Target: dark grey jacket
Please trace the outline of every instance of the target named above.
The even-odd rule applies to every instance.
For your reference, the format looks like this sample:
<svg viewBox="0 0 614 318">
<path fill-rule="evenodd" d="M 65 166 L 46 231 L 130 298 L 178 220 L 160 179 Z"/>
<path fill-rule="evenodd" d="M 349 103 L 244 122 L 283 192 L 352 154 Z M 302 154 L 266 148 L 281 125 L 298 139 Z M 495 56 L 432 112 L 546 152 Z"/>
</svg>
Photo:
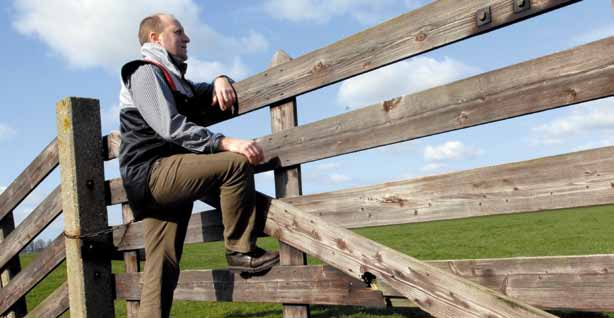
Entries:
<svg viewBox="0 0 614 318">
<path fill-rule="evenodd" d="M 185 64 L 176 64 L 170 56 L 160 45 L 147 43 L 141 48 L 144 59 L 156 61 L 166 69 L 176 87 L 175 92 L 169 85 L 162 69 L 158 66 L 141 61 L 134 61 L 127 64 L 122 68 L 122 87 L 120 93 L 120 128 L 122 141 L 119 155 L 120 169 L 129 202 L 137 220 L 146 216 L 146 210 L 157 208 L 149 190 L 148 181 L 152 164 L 160 158 L 182 153 L 212 153 L 218 150 L 219 141 L 223 135 L 214 133 L 192 121 L 190 114 L 198 107 L 210 107 L 213 86 L 206 83 L 194 84 L 185 79 Z"/>
</svg>

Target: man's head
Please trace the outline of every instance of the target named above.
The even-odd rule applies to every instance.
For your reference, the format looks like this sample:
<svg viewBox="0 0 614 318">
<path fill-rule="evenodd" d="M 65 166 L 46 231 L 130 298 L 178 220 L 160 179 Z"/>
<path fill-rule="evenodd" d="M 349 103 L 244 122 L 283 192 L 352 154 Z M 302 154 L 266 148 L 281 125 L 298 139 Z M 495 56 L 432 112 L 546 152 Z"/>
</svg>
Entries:
<svg viewBox="0 0 614 318">
<path fill-rule="evenodd" d="M 154 43 L 158 43 L 177 59 L 182 62 L 187 61 L 187 45 L 190 41 L 181 24 L 176 18 L 168 14 L 155 14 L 145 18 L 141 22 L 138 35 L 140 44 L 142 45 L 149 42 Z"/>
</svg>

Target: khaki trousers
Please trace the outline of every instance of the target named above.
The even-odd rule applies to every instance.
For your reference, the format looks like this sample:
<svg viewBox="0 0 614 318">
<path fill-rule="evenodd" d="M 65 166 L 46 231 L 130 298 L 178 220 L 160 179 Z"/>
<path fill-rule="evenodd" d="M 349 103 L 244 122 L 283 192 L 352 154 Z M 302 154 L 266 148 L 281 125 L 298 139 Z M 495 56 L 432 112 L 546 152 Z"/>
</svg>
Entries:
<svg viewBox="0 0 614 318">
<path fill-rule="evenodd" d="M 158 205 L 165 208 L 150 213 L 143 221 L 146 259 L 139 318 L 161 318 L 169 316 L 174 292 L 180 272 L 179 263 L 194 201 L 203 198 L 221 210 L 224 229 L 224 240 L 226 249 L 234 251 L 247 252 L 254 248 L 259 229 L 257 212 L 255 206 L 255 193 L 252 167 L 243 155 L 230 152 L 223 152 L 214 154 L 183 154 L 171 156 L 157 161 L 152 168 L 149 181 L 149 186 L 154 199 Z"/>
</svg>

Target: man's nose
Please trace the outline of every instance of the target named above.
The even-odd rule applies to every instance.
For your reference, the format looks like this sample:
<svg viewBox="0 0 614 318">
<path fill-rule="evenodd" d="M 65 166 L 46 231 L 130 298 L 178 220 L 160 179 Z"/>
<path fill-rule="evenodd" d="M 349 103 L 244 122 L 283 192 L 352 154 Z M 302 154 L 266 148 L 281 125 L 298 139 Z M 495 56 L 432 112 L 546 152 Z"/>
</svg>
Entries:
<svg viewBox="0 0 614 318">
<path fill-rule="evenodd" d="M 185 39 L 184 39 L 186 43 L 189 43 L 190 41 L 190 39 L 188 35 L 186 33 L 185 35 Z"/>
</svg>

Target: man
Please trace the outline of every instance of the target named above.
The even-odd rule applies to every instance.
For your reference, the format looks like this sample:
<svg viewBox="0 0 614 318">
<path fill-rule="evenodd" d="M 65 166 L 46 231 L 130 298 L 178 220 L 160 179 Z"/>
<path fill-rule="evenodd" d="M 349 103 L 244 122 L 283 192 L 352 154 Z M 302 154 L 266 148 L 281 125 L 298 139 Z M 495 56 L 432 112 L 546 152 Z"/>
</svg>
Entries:
<svg viewBox="0 0 614 318">
<path fill-rule="evenodd" d="M 262 161 L 264 152 L 255 142 L 227 137 L 194 123 L 201 120 L 194 115 L 208 108 L 215 108 L 220 113 L 230 111 L 237 99 L 231 80 L 224 76 L 217 77 L 212 84 L 203 83 L 195 84 L 185 79 L 188 37 L 179 21 L 169 14 L 156 14 L 146 18 L 140 23 L 139 36 L 143 60 L 130 62 L 122 68 L 122 76 L 120 124 L 122 140 L 119 157 L 121 172 L 130 205 L 137 221 L 143 219 L 145 250 L 147 257 L 139 316 L 143 318 L 168 317 L 179 274 L 179 262 L 194 200 L 205 198 L 221 209 L 224 228 L 224 239 L 229 269 L 245 272 L 260 272 L 268 269 L 280 261 L 278 252 L 267 252 L 257 247 L 255 242 L 264 220 L 255 210 L 255 193 L 252 166 Z"/>
</svg>

